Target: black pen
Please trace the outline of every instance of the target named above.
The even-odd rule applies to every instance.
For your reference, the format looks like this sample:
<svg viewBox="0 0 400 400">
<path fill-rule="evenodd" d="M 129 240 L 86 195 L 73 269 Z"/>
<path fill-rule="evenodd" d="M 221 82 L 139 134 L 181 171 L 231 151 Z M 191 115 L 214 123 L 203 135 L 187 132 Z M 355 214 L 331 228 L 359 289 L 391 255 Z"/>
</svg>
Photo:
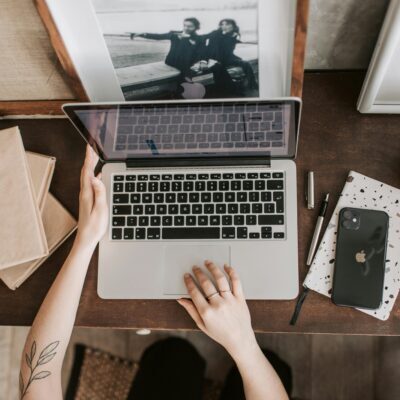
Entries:
<svg viewBox="0 0 400 400">
<path fill-rule="evenodd" d="M 317 246 L 319 237 L 321 232 L 322 226 L 327 209 L 328 206 L 329 194 L 330 193 L 326 194 L 321 204 L 320 210 L 319 213 L 312 240 L 308 254 L 306 265 L 309 266 L 311 265 Z"/>
</svg>

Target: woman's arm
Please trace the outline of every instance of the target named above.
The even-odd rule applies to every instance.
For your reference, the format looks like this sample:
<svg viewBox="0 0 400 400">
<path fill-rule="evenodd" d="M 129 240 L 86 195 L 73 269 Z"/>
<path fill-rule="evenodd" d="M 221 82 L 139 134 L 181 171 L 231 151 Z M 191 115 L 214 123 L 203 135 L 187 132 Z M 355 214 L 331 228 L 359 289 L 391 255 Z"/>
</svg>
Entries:
<svg viewBox="0 0 400 400">
<path fill-rule="evenodd" d="M 81 174 L 81 184 L 78 231 L 71 251 L 40 308 L 27 337 L 22 356 L 20 375 L 20 398 L 26 400 L 51 400 L 62 399 L 61 376 L 61 370 L 63 361 L 73 328 L 80 297 L 90 259 L 97 244 L 106 231 L 108 218 L 105 188 L 102 182 L 94 176 L 94 171 L 98 158 L 91 148 L 87 146 L 85 162 Z"/>
<path fill-rule="evenodd" d="M 279 377 L 264 355 L 257 343 L 254 332 L 251 326 L 251 317 L 244 296 L 239 278 L 233 268 L 225 266 L 225 271 L 229 277 L 230 283 L 222 271 L 211 262 L 205 262 L 206 266 L 216 283 L 216 287 L 200 268 L 194 266 L 193 271 L 202 292 L 198 288 L 193 277 L 187 273 L 184 278 L 191 299 L 179 299 L 178 301 L 187 311 L 201 330 L 225 348 L 230 354 L 236 363 L 243 380 L 245 394 L 247 400 L 287 400 L 288 396 Z"/>
<path fill-rule="evenodd" d="M 131 40 L 132 40 L 137 37 L 141 37 L 146 39 L 157 40 L 170 40 L 172 36 L 173 32 L 172 31 L 167 33 L 162 34 L 152 33 L 135 33 L 130 35 Z"/>
</svg>

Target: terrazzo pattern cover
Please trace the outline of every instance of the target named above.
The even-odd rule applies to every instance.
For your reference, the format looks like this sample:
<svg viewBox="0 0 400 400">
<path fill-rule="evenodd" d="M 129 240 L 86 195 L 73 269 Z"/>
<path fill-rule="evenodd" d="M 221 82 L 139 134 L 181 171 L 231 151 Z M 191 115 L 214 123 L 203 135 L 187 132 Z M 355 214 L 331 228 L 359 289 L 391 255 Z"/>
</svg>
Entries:
<svg viewBox="0 0 400 400">
<path fill-rule="evenodd" d="M 374 310 L 357 309 L 360 311 L 382 320 L 388 319 L 399 291 L 400 283 L 400 190 L 353 171 L 350 171 L 343 190 L 316 254 L 303 285 L 308 288 L 326 296 L 331 297 L 332 281 L 335 259 L 337 226 L 339 213 L 342 208 L 351 207 L 379 210 L 387 212 L 389 216 L 389 225 L 385 275 L 384 280 L 384 290 L 381 308 Z"/>
</svg>

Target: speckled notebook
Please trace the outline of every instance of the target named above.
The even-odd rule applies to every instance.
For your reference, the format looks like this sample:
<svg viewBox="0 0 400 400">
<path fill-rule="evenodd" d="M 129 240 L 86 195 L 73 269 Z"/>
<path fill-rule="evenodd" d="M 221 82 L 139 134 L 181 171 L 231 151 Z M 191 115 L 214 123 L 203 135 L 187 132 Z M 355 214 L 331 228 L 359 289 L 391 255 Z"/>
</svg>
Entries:
<svg viewBox="0 0 400 400">
<path fill-rule="evenodd" d="M 328 226 L 326 230 L 304 283 L 305 287 L 330 297 L 331 293 L 336 247 L 336 239 L 338 218 L 340 210 L 345 207 L 353 207 L 386 211 L 389 216 L 389 224 L 386 267 L 385 273 L 383 298 L 381 307 L 376 310 L 358 309 L 360 311 L 382 320 L 388 320 L 400 288 L 400 190 L 353 171 L 350 171 L 343 190 Z"/>
</svg>

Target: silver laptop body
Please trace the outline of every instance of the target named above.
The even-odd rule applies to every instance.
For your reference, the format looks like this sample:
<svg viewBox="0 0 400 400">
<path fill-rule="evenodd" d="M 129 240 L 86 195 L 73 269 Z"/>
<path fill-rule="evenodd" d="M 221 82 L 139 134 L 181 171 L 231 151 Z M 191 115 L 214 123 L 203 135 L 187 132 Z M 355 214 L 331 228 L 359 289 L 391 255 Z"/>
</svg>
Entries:
<svg viewBox="0 0 400 400">
<path fill-rule="evenodd" d="M 252 100 L 234 99 L 225 101 L 159 102 L 89 103 L 64 105 L 64 111 L 79 132 L 94 148 L 103 162 L 102 178 L 107 190 L 107 199 L 110 210 L 110 227 L 99 246 L 98 295 L 106 299 L 172 299 L 187 295 L 183 282 L 183 273 L 190 272 L 193 265 L 203 265 L 205 260 L 213 260 L 217 265 L 230 264 L 239 272 L 247 299 L 292 299 L 298 295 L 297 204 L 295 159 L 297 148 L 301 108 L 301 102 L 297 97 L 268 100 Z"/>
</svg>

